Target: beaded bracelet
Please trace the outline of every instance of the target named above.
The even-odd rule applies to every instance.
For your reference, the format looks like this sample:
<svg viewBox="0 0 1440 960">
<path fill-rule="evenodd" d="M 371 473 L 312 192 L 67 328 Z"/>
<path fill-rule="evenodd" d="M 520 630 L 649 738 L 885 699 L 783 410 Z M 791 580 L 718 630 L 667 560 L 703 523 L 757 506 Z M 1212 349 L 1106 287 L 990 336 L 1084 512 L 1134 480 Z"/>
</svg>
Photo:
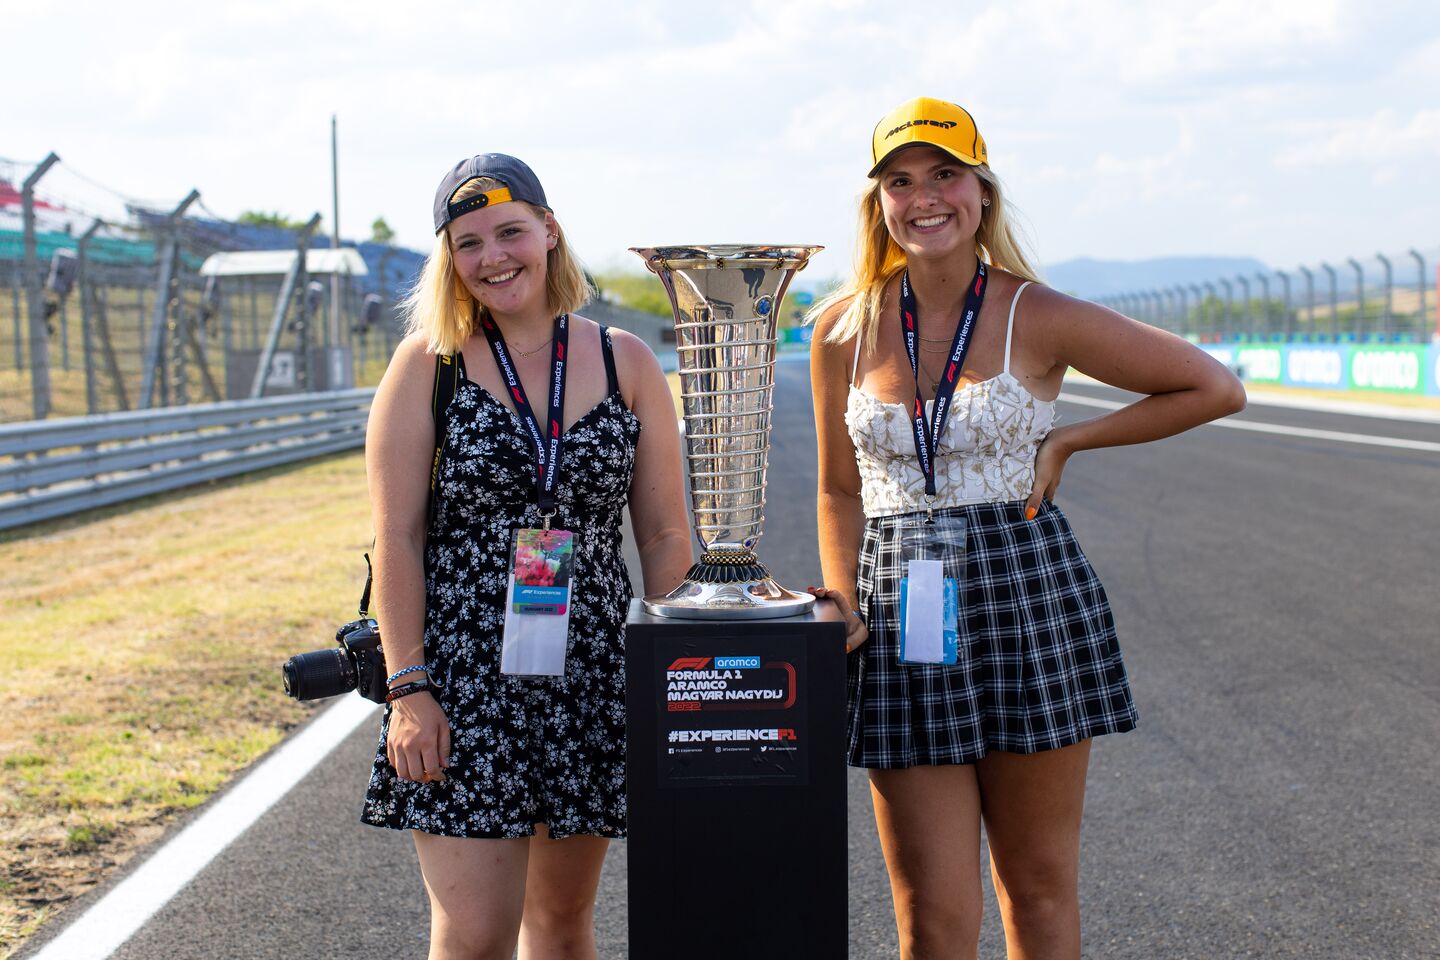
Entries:
<svg viewBox="0 0 1440 960">
<path fill-rule="evenodd" d="M 390 703 L 401 698 L 421 691 L 430 689 L 430 684 L 426 680 L 421 680 L 401 685 L 401 686 L 391 689 L 386 695 L 385 702 Z"/>
<path fill-rule="evenodd" d="M 401 677 L 415 672 L 424 671 L 428 671 L 428 666 L 422 663 L 399 670 L 389 676 L 386 681 L 387 687 Z"/>
</svg>

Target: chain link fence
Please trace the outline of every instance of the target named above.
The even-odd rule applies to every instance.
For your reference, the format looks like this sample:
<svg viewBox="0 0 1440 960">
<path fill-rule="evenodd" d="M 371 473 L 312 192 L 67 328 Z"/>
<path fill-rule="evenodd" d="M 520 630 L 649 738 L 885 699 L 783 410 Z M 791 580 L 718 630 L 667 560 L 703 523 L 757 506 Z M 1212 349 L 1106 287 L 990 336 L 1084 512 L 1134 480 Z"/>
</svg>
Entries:
<svg viewBox="0 0 1440 960">
<path fill-rule="evenodd" d="M 0 160 L 0 422 L 104 413 L 376 384 L 401 334 L 393 303 L 418 270 L 423 254 L 379 243 L 344 243 L 337 252 L 313 228 L 297 230 L 230 222 L 207 211 L 194 191 L 178 204 L 137 200 L 95 183 L 52 156 L 37 164 Z"/>
<path fill-rule="evenodd" d="M 1342 261 L 1299 265 L 1292 269 L 1219 276 L 1201 283 L 1178 283 L 1099 298 L 1099 302 L 1125 314 L 1204 343 L 1359 343 L 1426 344 L 1440 338 L 1440 299 L 1435 292 L 1440 280 L 1440 249 L 1422 250 L 1411 248 L 1401 253 L 1346 258 Z"/>
</svg>

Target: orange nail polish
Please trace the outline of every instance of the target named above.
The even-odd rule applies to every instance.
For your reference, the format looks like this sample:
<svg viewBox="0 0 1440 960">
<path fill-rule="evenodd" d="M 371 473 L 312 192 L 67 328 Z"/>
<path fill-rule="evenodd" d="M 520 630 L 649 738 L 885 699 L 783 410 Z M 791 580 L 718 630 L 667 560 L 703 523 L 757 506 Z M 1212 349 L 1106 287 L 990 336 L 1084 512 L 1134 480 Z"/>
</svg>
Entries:
<svg viewBox="0 0 1440 960">
<path fill-rule="evenodd" d="M 1027 521 L 1033 520 L 1035 518 L 1037 511 L 1035 507 L 1031 506 L 1027 506 L 1025 510 L 1025 517 Z"/>
</svg>

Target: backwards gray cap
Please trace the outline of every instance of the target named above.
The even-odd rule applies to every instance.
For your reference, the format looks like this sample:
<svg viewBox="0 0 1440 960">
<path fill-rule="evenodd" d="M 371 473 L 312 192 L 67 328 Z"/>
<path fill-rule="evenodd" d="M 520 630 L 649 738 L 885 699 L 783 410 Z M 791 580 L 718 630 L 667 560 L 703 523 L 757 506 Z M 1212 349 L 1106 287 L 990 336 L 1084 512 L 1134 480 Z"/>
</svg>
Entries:
<svg viewBox="0 0 1440 960">
<path fill-rule="evenodd" d="M 505 154 L 491 153 L 469 158 L 458 163 L 444 178 L 436 191 L 433 209 L 435 228 L 437 235 L 452 221 L 466 213 L 492 204 L 514 200 L 523 201 L 550 209 L 540 182 L 531 169 L 517 158 Z M 457 201 L 451 201 L 455 194 L 465 183 L 480 177 L 488 177 L 504 185 L 498 188 Z"/>
</svg>

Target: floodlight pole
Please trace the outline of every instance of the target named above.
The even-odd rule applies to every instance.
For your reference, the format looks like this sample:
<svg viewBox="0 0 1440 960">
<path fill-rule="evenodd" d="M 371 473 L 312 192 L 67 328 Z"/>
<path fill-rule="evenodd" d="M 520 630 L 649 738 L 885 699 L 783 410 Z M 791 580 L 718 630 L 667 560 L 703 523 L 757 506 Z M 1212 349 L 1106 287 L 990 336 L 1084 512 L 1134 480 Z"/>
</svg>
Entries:
<svg viewBox="0 0 1440 960">
<path fill-rule="evenodd" d="M 332 113 L 331 134 L 332 160 L 332 220 L 331 247 L 333 251 L 337 251 L 337 264 L 333 265 L 330 280 L 330 316 L 328 346 L 333 348 L 340 346 L 340 308 L 338 258 L 338 251 L 340 247 L 340 225 L 338 209 L 338 160 L 337 137 L 337 117 Z"/>
</svg>

